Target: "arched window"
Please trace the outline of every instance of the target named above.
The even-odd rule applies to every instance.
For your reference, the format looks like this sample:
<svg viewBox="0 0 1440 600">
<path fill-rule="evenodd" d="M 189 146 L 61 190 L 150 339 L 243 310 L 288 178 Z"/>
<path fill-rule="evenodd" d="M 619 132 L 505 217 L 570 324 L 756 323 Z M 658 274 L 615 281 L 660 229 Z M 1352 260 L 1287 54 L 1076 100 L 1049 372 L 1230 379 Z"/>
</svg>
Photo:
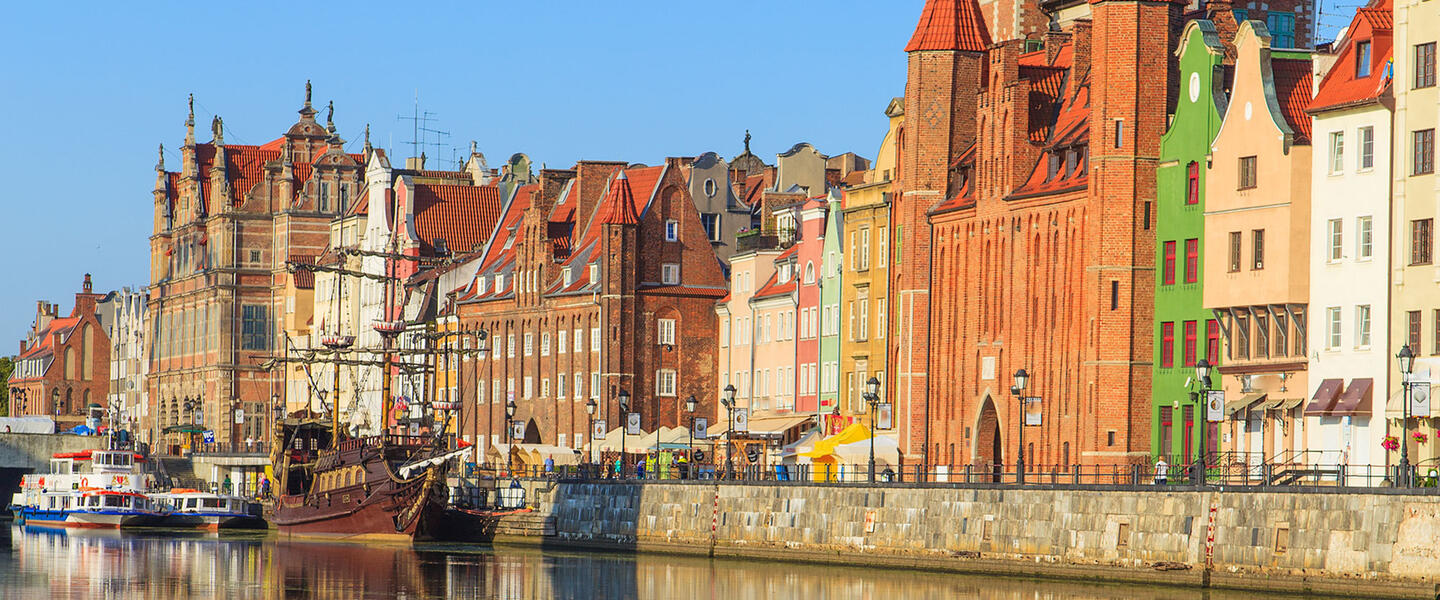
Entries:
<svg viewBox="0 0 1440 600">
<path fill-rule="evenodd" d="M 93 376 L 93 362 L 92 357 L 94 349 L 94 336 L 93 327 L 88 323 L 83 327 L 81 350 L 82 374 L 82 378 L 89 381 Z"/>
<path fill-rule="evenodd" d="M 804 275 L 806 285 L 807 284 L 813 284 L 815 281 L 815 271 L 813 262 L 807 262 Z"/>
<path fill-rule="evenodd" d="M 65 379 L 73 381 L 76 377 L 78 364 L 75 347 L 71 346 L 66 348 L 65 355 L 65 363 L 64 367 Z"/>
</svg>

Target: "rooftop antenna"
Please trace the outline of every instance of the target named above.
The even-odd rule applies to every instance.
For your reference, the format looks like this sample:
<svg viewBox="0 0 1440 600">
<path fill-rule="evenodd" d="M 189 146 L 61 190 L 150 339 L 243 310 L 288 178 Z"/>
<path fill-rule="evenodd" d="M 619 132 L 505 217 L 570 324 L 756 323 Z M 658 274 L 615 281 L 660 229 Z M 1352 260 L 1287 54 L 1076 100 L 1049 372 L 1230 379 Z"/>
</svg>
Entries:
<svg viewBox="0 0 1440 600">
<path fill-rule="evenodd" d="M 450 136 L 449 132 L 431 128 L 430 124 L 437 121 L 437 113 L 429 111 L 422 111 L 419 106 L 417 88 L 415 95 L 413 112 L 411 116 L 397 115 L 397 119 L 402 121 L 409 120 L 412 125 L 412 139 L 408 143 L 412 148 L 411 157 L 419 157 L 426 145 L 435 146 L 436 155 L 441 156 L 440 147 L 444 145 L 440 138 Z M 437 137 L 435 142 L 426 142 L 424 135 L 433 134 Z"/>
</svg>

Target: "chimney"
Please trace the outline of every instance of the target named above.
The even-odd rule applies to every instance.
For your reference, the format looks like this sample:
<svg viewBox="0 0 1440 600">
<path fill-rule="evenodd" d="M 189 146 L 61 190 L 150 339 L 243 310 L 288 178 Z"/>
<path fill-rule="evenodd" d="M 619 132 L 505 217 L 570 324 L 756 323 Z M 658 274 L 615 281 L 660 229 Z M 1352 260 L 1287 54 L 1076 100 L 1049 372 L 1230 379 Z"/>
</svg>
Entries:
<svg viewBox="0 0 1440 600">
<path fill-rule="evenodd" d="M 26 351 L 27 344 L 26 340 L 22 339 L 19 343 L 19 354 L 23 355 Z"/>
<path fill-rule="evenodd" d="M 423 151 L 419 157 L 410 157 L 406 159 L 405 168 L 408 170 L 425 170 L 426 157 Z"/>
<path fill-rule="evenodd" d="M 83 293 L 89 294 L 93 291 L 91 273 L 85 273 L 83 281 Z"/>
</svg>

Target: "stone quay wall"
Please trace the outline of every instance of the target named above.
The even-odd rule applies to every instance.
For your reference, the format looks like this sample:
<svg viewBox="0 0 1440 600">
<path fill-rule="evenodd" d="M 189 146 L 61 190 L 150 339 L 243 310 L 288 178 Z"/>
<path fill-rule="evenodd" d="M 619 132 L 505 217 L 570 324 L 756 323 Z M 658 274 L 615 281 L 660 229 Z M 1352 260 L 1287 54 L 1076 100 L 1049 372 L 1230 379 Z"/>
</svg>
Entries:
<svg viewBox="0 0 1440 600">
<path fill-rule="evenodd" d="M 973 487 L 917 484 L 890 486 L 680 482 L 666 483 L 528 481 L 526 498 L 539 515 L 554 525 L 552 535 L 497 535 L 498 543 L 537 543 L 562 547 L 682 553 L 713 556 L 1027 576 L 1038 576 L 1369 597 L 1440 598 L 1440 494 L 1406 494 L 1391 490 L 1250 490 L 1185 488 Z"/>
</svg>

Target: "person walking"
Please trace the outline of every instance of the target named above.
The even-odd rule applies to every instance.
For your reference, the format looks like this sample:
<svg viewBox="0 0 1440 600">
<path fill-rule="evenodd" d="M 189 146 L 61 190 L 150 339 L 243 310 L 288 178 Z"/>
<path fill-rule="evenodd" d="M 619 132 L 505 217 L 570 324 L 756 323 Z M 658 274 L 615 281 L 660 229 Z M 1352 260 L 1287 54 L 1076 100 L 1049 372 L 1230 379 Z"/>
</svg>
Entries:
<svg viewBox="0 0 1440 600">
<path fill-rule="evenodd" d="M 1167 483 L 1168 473 L 1168 464 L 1163 457 L 1157 457 L 1154 473 L 1154 480 L 1156 485 L 1164 485 Z"/>
<path fill-rule="evenodd" d="M 623 474 L 622 472 L 623 466 L 622 459 L 617 457 L 614 462 L 614 466 L 613 477 L 617 479 L 621 478 Z"/>
<path fill-rule="evenodd" d="M 547 455 L 544 461 L 544 469 L 547 476 L 553 474 L 554 470 L 554 461 L 553 457 Z"/>
<path fill-rule="evenodd" d="M 260 494 L 262 498 L 270 498 L 270 482 L 267 476 L 261 479 L 260 488 Z"/>
</svg>

